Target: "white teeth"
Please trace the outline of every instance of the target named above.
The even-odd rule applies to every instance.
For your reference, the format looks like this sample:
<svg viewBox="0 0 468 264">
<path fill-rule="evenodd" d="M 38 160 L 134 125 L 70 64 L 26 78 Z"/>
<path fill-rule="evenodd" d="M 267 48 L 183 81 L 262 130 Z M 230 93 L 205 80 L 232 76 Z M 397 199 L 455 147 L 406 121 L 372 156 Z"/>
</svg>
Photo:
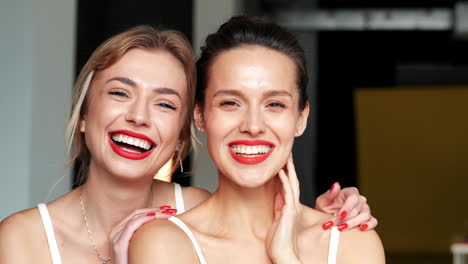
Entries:
<svg viewBox="0 0 468 264">
<path fill-rule="evenodd" d="M 254 146 L 242 145 L 231 145 L 230 148 L 234 153 L 242 155 L 259 155 L 267 153 L 271 150 L 271 146 L 267 145 L 258 145 Z"/>
<path fill-rule="evenodd" d="M 143 149 L 148 150 L 151 148 L 152 144 L 146 140 L 138 138 L 131 137 L 127 135 L 121 134 L 113 134 L 112 137 L 113 140 L 117 142 L 125 143 L 131 145 L 142 148 Z M 126 149 L 125 150 L 133 152 L 136 152 Z"/>
</svg>

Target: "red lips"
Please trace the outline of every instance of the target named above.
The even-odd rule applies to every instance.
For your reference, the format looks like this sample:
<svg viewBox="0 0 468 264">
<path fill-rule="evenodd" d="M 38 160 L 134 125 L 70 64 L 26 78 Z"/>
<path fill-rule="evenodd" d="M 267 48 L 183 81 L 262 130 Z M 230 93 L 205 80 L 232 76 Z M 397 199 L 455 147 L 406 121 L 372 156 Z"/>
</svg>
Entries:
<svg viewBox="0 0 468 264">
<path fill-rule="evenodd" d="M 117 130 L 119 131 L 114 131 L 110 133 L 108 138 L 110 146 L 115 153 L 125 158 L 135 160 L 139 160 L 143 159 L 147 157 L 152 153 L 156 146 L 155 142 L 145 135 L 137 133 L 132 131 L 126 130 Z M 140 153 L 136 153 L 128 151 L 118 146 L 110 137 L 114 134 L 123 134 L 128 136 L 145 140 L 151 143 L 152 147 L 150 150 Z"/>
<path fill-rule="evenodd" d="M 229 142 L 229 146 L 238 145 L 245 145 L 249 146 L 266 145 L 271 147 L 271 148 L 268 152 L 264 154 L 260 154 L 253 157 L 246 156 L 240 155 L 234 152 L 229 147 L 229 152 L 234 159 L 240 163 L 248 165 L 254 165 L 262 162 L 268 158 L 271 154 L 274 147 L 274 144 L 270 142 L 262 140 L 237 140 L 239 141 L 234 141 L 230 143 Z"/>
</svg>

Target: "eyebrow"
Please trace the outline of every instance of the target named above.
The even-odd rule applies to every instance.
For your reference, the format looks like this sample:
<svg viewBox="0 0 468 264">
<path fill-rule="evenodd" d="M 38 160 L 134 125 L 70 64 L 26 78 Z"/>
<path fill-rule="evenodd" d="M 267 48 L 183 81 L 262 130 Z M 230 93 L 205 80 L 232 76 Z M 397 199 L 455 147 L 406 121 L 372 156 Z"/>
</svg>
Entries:
<svg viewBox="0 0 468 264">
<path fill-rule="evenodd" d="M 182 99 L 179 93 L 175 90 L 171 88 L 164 87 L 160 87 L 158 88 L 154 88 L 153 91 L 154 92 L 158 94 L 162 94 L 175 95 L 179 97 L 182 101 Z M 136 82 L 128 78 L 124 77 L 115 77 L 110 79 L 105 83 L 108 83 L 112 81 L 118 81 L 123 83 L 132 87 L 136 87 L 137 86 Z"/>
<path fill-rule="evenodd" d="M 135 87 L 136 87 L 136 83 L 132 80 L 128 78 L 122 77 L 115 77 L 110 79 L 105 83 L 108 83 L 112 81 L 118 81 L 130 86 Z"/>
<path fill-rule="evenodd" d="M 159 87 L 161 88 L 157 88 L 153 89 L 153 92 L 160 94 L 176 95 L 181 101 L 182 99 L 179 93 L 175 90 L 171 88 L 163 87 Z"/>
<path fill-rule="evenodd" d="M 266 92 L 262 95 L 265 97 L 276 96 L 287 96 L 292 97 L 292 96 L 288 91 L 282 90 L 271 90 Z M 240 91 L 236 90 L 221 90 L 217 92 L 212 96 L 214 97 L 222 95 L 229 95 L 242 96 L 242 94 Z"/>
</svg>

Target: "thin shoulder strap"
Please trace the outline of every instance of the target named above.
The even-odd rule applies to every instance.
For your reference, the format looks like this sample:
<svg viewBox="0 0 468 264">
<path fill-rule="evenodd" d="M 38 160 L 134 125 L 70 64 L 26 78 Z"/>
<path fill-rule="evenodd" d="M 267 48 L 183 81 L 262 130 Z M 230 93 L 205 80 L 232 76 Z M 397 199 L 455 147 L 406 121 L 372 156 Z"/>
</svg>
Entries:
<svg viewBox="0 0 468 264">
<path fill-rule="evenodd" d="M 333 226 L 331 230 L 330 237 L 329 249 L 328 260 L 328 264 L 336 264 L 338 248 L 340 235 L 340 231 L 338 230 L 336 226 Z"/>
<path fill-rule="evenodd" d="M 51 256 L 53 264 L 62 264 L 61 259 L 57 244 L 51 219 L 47 209 L 46 205 L 42 203 L 41 202 L 38 206 L 38 207 L 47 238 L 49 246 Z"/>
<path fill-rule="evenodd" d="M 183 195 L 181 186 L 177 183 L 174 183 L 175 200 L 176 204 L 177 214 L 181 214 L 185 212 L 185 208 Z"/>
<path fill-rule="evenodd" d="M 205 264 L 207 263 L 204 257 L 199 244 L 195 237 L 189 228 L 179 219 L 173 216 L 168 219 L 168 220 L 172 222 L 182 229 L 190 239 L 193 245 L 200 263 L 201 264 Z"/>
</svg>

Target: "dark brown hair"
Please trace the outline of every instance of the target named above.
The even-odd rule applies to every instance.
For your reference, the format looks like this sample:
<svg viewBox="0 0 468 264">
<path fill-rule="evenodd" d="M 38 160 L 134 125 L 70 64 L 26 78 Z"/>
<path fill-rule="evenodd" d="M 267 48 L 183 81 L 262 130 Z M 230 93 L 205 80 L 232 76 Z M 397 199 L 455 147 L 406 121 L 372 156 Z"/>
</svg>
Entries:
<svg viewBox="0 0 468 264">
<path fill-rule="evenodd" d="M 203 107 L 206 87 L 209 80 L 210 68 L 215 58 L 223 52 L 245 45 L 256 45 L 272 49 L 280 52 L 286 55 L 293 60 L 296 66 L 296 80 L 299 93 L 299 109 L 303 110 L 307 102 L 307 95 L 306 91 L 308 79 L 305 54 L 296 37 L 290 32 L 276 24 L 264 21 L 258 18 L 243 16 L 236 16 L 220 26 L 218 30 L 207 37 L 204 46 L 202 46 L 200 58 L 197 61 L 197 67 L 198 77 L 196 93 L 196 103 Z"/>
</svg>

